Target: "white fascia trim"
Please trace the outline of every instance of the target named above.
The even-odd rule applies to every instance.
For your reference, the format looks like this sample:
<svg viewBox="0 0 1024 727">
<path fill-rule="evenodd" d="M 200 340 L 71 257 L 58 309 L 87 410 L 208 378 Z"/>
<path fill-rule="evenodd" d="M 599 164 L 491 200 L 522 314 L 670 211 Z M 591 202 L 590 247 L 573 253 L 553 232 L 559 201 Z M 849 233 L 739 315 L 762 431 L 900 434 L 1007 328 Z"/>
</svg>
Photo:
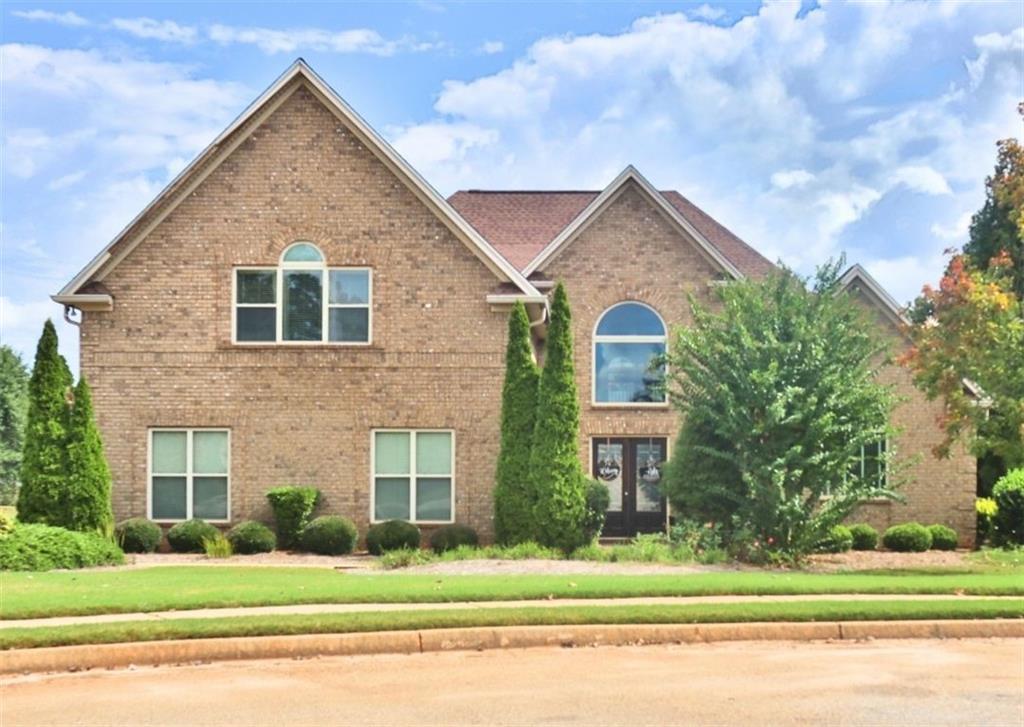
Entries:
<svg viewBox="0 0 1024 727">
<path fill-rule="evenodd" d="M 372 150 L 378 151 L 397 170 L 404 174 L 425 201 L 429 201 L 435 208 L 435 212 L 459 234 L 467 245 L 500 279 L 514 284 L 527 295 L 539 294 L 519 271 L 495 250 L 492 245 L 459 215 L 449 203 L 317 74 L 300 57 L 231 123 L 222 133 L 187 166 L 73 279 L 57 295 L 70 295 L 100 270 L 111 258 L 110 250 L 129 233 L 140 219 L 161 202 L 186 178 L 235 131 L 260 110 L 271 98 L 296 77 L 300 76 L 325 99 L 329 102 L 334 111 L 355 129 Z M 130 247 L 117 256 L 122 259 L 141 239 L 141 235 Z M 166 210 L 164 216 L 180 203 L 183 196 Z"/>
<path fill-rule="evenodd" d="M 513 304 L 517 301 L 527 304 L 546 304 L 548 301 L 545 295 L 507 294 L 491 294 L 486 296 L 486 300 L 489 304 L 496 305 L 509 305 Z"/>
<path fill-rule="evenodd" d="M 910 325 L 911 323 L 898 303 L 860 264 L 853 264 L 840 278 L 839 282 L 841 291 L 846 291 L 857 280 L 861 281 L 871 293 L 875 295 L 883 305 L 885 310 L 898 324 Z"/>
<path fill-rule="evenodd" d="M 51 296 L 51 300 L 62 305 L 75 307 L 80 310 L 91 310 L 108 311 L 113 309 L 113 297 L 107 294 L 86 294 L 64 295 L 59 294 Z"/>
<path fill-rule="evenodd" d="M 567 226 L 523 269 L 523 275 L 529 276 L 551 260 L 594 218 L 628 181 L 632 180 L 640 186 L 668 218 L 695 240 L 703 251 L 726 272 L 736 279 L 743 279 L 743 275 L 735 266 L 673 206 L 633 166 L 629 165 Z"/>
</svg>

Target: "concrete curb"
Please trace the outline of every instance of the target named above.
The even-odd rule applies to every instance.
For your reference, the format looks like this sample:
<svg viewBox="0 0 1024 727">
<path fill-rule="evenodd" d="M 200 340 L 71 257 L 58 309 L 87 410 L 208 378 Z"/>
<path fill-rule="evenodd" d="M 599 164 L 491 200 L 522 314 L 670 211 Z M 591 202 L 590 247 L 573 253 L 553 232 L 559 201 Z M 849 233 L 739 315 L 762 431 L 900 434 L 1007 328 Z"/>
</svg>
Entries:
<svg viewBox="0 0 1024 727">
<path fill-rule="evenodd" d="M 484 627 L 360 633 L 218 638 L 88 645 L 1 651 L 0 674 L 109 669 L 132 666 L 257 659 L 304 658 L 319 656 L 425 653 L 460 650 L 481 650 L 553 646 L 573 647 L 772 640 L 814 641 L 835 640 L 947 638 L 1024 638 L 1024 619 L 983 620 L 872 621 L 854 622 L 766 622 L 701 624 Z"/>
</svg>

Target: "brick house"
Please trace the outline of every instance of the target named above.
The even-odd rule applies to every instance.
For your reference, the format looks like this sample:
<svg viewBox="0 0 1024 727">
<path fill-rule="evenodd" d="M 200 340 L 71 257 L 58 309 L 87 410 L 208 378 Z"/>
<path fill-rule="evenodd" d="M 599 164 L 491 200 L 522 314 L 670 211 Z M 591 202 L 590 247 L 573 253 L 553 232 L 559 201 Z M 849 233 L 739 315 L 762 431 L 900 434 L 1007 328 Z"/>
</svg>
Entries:
<svg viewBox="0 0 1024 727">
<path fill-rule="evenodd" d="M 661 350 L 672 327 L 688 324 L 687 293 L 707 301 L 718 282 L 767 273 L 772 264 L 678 193 L 658 191 L 630 167 L 601 192 L 459 192 L 444 199 L 300 59 L 281 76 L 56 296 L 54 301 L 81 312 L 81 370 L 93 387 L 97 415 L 114 479 L 115 516 L 145 516 L 166 523 L 197 516 L 218 523 L 270 517 L 264 492 L 279 484 L 311 484 L 323 492 L 322 511 L 351 516 L 363 530 L 371 521 L 404 517 L 428 526 L 457 521 L 492 535 L 492 489 L 497 452 L 507 310 L 516 299 L 525 302 L 542 356 L 547 296 L 555 280 L 565 281 L 573 308 L 581 419 L 580 458 L 613 492 L 606 533 L 623 536 L 663 528 L 669 513 L 655 486 L 678 424 L 676 412 L 650 388 L 646 363 Z M 929 451 L 941 436 L 934 422 L 939 409 L 914 390 L 905 372 L 890 365 L 885 371 L 907 397 L 895 416 L 905 432 L 888 445 L 916 459 L 905 490 L 907 504 L 868 503 L 862 516 L 880 526 L 912 518 L 951 524 L 966 542 L 973 539 L 974 461 L 964 453 L 940 462 Z M 844 278 L 901 346 L 900 309 L 866 272 L 854 266 Z"/>
</svg>

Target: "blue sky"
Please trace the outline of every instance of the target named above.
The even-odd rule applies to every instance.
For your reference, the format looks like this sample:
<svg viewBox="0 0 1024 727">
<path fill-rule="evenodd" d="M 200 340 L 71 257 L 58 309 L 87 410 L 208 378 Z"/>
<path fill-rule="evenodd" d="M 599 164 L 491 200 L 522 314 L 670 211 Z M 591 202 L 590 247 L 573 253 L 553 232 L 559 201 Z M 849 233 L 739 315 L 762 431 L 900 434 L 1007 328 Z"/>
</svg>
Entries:
<svg viewBox="0 0 1024 727">
<path fill-rule="evenodd" d="M 661 188 L 677 188 L 766 254 L 804 272 L 839 252 L 862 264 L 902 302 L 941 274 L 944 249 L 964 242 L 970 215 L 980 206 L 997 139 L 1022 135 L 1015 103 L 1024 97 L 1024 5 L 1018 2 L 722 3 L 450 3 L 427 1 L 383 4 L 133 3 L 5 3 L 0 13 L 2 117 L 2 258 L 0 262 L 0 337 L 30 359 L 43 320 L 62 313 L 47 297 L 61 287 L 297 56 L 302 56 L 445 195 L 463 187 L 601 189 L 629 162 Z M 77 365 L 77 330 L 61 322 L 62 351 Z"/>
</svg>

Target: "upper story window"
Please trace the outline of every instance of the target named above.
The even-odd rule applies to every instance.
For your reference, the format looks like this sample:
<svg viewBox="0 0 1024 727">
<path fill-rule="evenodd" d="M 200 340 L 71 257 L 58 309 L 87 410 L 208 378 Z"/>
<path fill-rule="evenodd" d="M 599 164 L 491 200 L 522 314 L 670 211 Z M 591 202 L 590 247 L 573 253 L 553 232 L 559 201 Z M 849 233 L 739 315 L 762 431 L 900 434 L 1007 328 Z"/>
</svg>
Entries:
<svg viewBox="0 0 1024 727">
<path fill-rule="evenodd" d="M 309 242 L 297 242 L 285 250 L 277 267 L 239 268 L 235 270 L 234 313 L 234 341 L 241 343 L 268 342 L 290 344 L 311 343 L 368 344 L 371 339 L 372 274 L 369 268 L 329 268 L 321 251 Z"/>
<path fill-rule="evenodd" d="M 622 404 L 663 404 L 665 400 L 663 365 L 659 363 L 666 350 L 666 328 L 662 319 L 653 308 L 638 302 L 623 302 L 611 307 L 602 314 L 595 328 L 593 364 L 593 399 L 595 403 Z"/>
</svg>

